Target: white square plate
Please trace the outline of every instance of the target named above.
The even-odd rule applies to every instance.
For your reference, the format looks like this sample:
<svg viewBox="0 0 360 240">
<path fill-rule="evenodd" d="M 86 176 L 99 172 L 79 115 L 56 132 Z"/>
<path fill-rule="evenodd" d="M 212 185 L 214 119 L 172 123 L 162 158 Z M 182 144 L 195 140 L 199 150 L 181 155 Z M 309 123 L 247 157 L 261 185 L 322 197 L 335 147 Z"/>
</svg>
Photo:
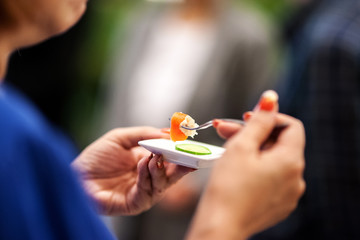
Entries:
<svg viewBox="0 0 360 240">
<path fill-rule="evenodd" d="M 174 142 L 170 140 L 166 139 L 152 139 L 140 141 L 137 143 L 153 153 L 163 155 L 164 160 L 170 162 L 180 165 L 184 166 L 198 169 L 199 168 L 208 168 L 212 166 L 215 160 L 221 157 L 225 150 L 224 148 L 204 143 L 189 140 Z M 175 144 L 182 144 L 184 143 L 200 145 L 204 146 L 210 149 L 211 154 L 207 155 L 196 155 L 180 151 L 175 149 Z"/>
</svg>

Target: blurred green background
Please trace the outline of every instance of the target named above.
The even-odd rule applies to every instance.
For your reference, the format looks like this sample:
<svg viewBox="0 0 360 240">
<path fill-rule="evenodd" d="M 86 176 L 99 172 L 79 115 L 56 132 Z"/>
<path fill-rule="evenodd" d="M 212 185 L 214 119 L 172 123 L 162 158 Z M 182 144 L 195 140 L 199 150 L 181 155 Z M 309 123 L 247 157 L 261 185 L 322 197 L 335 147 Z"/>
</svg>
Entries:
<svg viewBox="0 0 360 240">
<path fill-rule="evenodd" d="M 103 98 L 101 94 L 104 68 L 108 62 L 108 58 L 111 54 L 110 44 L 116 32 L 117 40 L 120 36 L 119 46 L 122 46 L 121 39 L 125 39 L 127 29 L 145 0 L 90 0 L 88 4 L 88 10 L 79 23 L 66 33 L 28 49 L 22 49 L 12 55 L 6 80 L 13 83 L 29 97 L 43 111 L 50 121 L 65 131 L 74 141 L 80 149 L 87 145 L 100 135 L 97 122 L 100 118 Z M 295 0 L 234 0 L 234 4 L 244 4 L 263 15 L 269 26 L 274 26 L 274 30 L 280 33 L 284 22 L 294 11 L 293 4 Z"/>
<path fill-rule="evenodd" d="M 82 146 L 87 144 L 91 138 L 94 138 L 89 130 L 93 128 L 94 121 L 96 121 L 96 114 L 98 98 L 99 82 L 103 73 L 103 69 L 110 51 L 109 44 L 114 32 L 115 27 L 124 29 L 123 34 L 125 33 L 127 23 L 133 13 L 143 1 L 134 0 L 130 1 L 124 1 L 108 0 L 96 1 L 89 1 L 88 11 L 83 19 L 81 40 L 77 50 L 74 63 L 78 72 L 74 73 L 78 82 L 78 89 L 74 95 L 70 98 L 67 116 L 69 116 L 68 123 L 72 123 L 68 127 L 71 133 L 75 138 L 78 143 Z M 249 7 L 257 9 L 272 25 L 280 28 L 285 20 L 291 15 L 294 10 L 290 0 L 278 0 L 274 1 L 264 0 L 236 0 L 240 4 L 245 4 Z"/>
</svg>

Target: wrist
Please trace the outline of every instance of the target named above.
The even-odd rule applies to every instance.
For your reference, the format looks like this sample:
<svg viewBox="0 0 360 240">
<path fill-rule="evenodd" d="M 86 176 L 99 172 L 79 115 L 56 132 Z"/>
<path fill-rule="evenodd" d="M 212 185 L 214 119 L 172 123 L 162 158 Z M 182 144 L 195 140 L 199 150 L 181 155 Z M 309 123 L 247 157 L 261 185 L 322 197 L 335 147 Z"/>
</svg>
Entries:
<svg viewBox="0 0 360 240">
<path fill-rule="evenodd" d="M 209 189 L 207 189 L 203 196 L 199 205 L 188 233 L 187 240 L 193 240 L 204 239 L 208 240 L 217 239 L 231 240 L 229 239 L 243 240 L 247 239 L 250 235 L 249 231 L 245 227 L 242 220 L 243 219 L 242 214 L 239 214 L 237 207 L 234 209 L 232 204 L 228 204 L 225 199 Z"/>
</svg>

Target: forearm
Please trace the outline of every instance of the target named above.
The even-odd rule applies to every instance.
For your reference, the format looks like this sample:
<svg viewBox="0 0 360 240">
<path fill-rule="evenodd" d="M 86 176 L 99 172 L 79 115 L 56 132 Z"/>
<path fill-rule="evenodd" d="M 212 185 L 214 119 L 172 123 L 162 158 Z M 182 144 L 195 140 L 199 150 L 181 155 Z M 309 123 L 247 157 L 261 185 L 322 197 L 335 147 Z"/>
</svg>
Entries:
<svg viewBox="0 0 360 240">
<path fill-rule="evenodd" d="M 228 240 L 235 239 L 240 240 L 245 239 L 249 236 L 246 230 L 242 225 L 240 220 L 239 222 L 239 216 L 234 215 L 234 209 L 227 205 L 223 199 L 218 198 L 216 191 L 212 189 L 207 189 L 204 193 L 200 202 L 198 206 L 199 206 L 195 214 L 187 235 L 187 240 L 196 240 L 203 239 L 210 240 L 215 239 L 213 240 L 223 239 Z"/>
</svg>

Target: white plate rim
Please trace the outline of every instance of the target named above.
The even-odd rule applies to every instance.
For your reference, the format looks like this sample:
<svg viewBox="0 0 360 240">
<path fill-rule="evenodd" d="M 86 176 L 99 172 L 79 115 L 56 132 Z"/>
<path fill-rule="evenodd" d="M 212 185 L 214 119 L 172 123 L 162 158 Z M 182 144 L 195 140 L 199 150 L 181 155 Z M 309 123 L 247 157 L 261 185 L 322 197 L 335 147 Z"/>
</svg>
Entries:
<svg viewBox="0 0 360 240">
<path fill-rule="evenodd" d="M 164 160 L 170 162 L 184 166 L 198 169 L 199 168 L 207 168 L 212 166 L 217 159 L 221 157 L 225 149 L 221 147 L 205 143 L 192 140 L 188 140 L 176 142 L 166 139 L 151 139 L 147 140 L 143 140 L 138 142 L 139 145 L 154 153 L 163 155 Z M 209 155 L 196 155 L 189 153 L 183 152 L 175 149 L 175 144 L 181 144 L 184 143 L 195 144 L 208 147 L 213 153 Z"/>
</svg>

